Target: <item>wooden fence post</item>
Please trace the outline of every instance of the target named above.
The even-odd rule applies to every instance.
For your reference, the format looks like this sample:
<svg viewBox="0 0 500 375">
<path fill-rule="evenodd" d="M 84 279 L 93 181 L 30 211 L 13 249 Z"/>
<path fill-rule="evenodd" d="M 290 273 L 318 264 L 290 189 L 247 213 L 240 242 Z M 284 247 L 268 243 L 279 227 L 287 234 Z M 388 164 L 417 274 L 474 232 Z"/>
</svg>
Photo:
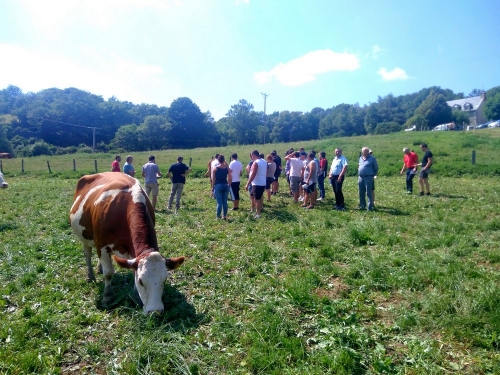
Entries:
<svg viewBox="0 0 500 375">
<path fill-rule="evenodd" d="M 51 170 L 49 161 L 47 159 L 47 164 L 49 172 L 50 173 L 52 173 Z"/>
<path fill-rule="evenodd" d="M 192 158 L 190 158 L 189 163 L 189 167 L 191 167 L 192 163 Z"/>
<path fill-rule="evenodd" d="M 97 159 L 94 160 L 95 164 L 95 173 L 98 173 L 98 170 Z"/>
<path fill-rule="evenodd" d="M 476 152 L 474 149 L 472 152 L 472 165 L 475 165 L 476 157 Z"/>
<path fill-rule="evenodd" d="M 22 159 L 22 166 L 21 164 L 22 169 L 21 172 L 24 173 L 24 159 Z"/>
<path fill-rule="evenodd" d="M 73 171 L 76 171 L 76 161 L 77 160 L 73 159 Z"/>
</svg>

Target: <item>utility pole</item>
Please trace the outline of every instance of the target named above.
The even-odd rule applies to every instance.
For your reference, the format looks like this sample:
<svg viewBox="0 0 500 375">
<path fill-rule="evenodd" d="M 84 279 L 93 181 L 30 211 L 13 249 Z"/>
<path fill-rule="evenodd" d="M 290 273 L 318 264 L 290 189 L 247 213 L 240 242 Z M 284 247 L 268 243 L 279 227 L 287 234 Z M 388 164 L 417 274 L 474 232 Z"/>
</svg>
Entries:
<svg viewBox="0 0 500 375">
<path fill-rule="evenodd" d="M 269 95 L 269 94 L 260 92 L 262 93 L 261 94 L 264 98 L 264 127 L 266 127 L 266 100 Z M 266 143 L 265 136 L 266 138 L 266 133 L 267 127 L 264 131 L 264 144 Z"/>
</svg>

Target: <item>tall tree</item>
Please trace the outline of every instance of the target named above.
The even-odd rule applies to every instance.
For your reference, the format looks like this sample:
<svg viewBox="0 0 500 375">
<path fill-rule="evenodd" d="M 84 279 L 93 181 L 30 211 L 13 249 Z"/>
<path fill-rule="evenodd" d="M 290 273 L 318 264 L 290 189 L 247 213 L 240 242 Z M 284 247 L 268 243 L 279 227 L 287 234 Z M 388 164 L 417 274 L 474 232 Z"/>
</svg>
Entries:
<svg viewBox="0 0 500 375">
<path fill-rule="evenodd" d="M 451 107 L 447 105 L 446 100 L 447 100 L 443 94 L 437 94 L 433 91 L 422 103 L 416 110 L 414 114 L 419 114 L 423 116 L 428 123 L 429 127 L 433 128 L 437 125 L 450 122 L 452 119 L 452 111 Z"/>
<path fill-rule="evenodd" d="M 500 92 L 499 92 L 494 95 L 495 96 L 488 98 L 488 96 L 486 102 L 484 105 L 484 115 L 490 120 L 496 120 L 500 119 Z"/>
<path fill-rule="evenodd" d="M 147 116 L 144 121 L 137 129 L 137 136 L 140 147 L 143 150 L 157 150 L 169 148 L 171 145 L 169 141 L 170 134 L 172 133 L 172 126 L 164 116 Z"/>
<path fill-rule="evenodd" d="M 175 148 L 190 148 L 212 146 L 216 145 L 217 133 L 214 124 L 210 121 L 211 115 L 207 116 L 207 114 L 202 113 L 199 107 L 190 99 L 186 97 L 182 97 L 173 101 L 168 111 L 168 115 L 172 123 L 171 140 L 171 146 Z"/>
</svg>

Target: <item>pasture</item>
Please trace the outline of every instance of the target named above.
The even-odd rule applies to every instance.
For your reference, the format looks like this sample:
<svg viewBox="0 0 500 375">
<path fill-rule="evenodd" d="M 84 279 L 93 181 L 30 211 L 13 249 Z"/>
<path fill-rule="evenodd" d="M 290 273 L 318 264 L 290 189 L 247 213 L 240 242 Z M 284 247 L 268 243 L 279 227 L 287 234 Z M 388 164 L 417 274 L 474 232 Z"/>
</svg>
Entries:
<svg viewBox="0 0 500 375">
<path fill-rule="evenodd" d="M 161 182 L 156 228 L 162 255 L 188 257 L 167 283 L 163 296 L 166 312 L 161 316 L 144 316 L 139 306 L 131 271 L 118 269 L 112 284 L 117 298 L 108 310 L 100 304 L 104 283 L 98 274 L 96 283 L 87 283 L 85 263 L 80 244 L 69 227 L 68 214 L 79 172 L 68 170 L 48 174 L 44 168 L 23 174 L 14 172 L 16 159 L 3 164 L 9 188 L 0 190 L 0 374 L 417 374 L 500 374 L 500 180 L 488 171 L 499 169 L 498 160 L 477 166 L 477 174 L 467 163 L 470 148 L 449 146 L 454 136 L 459 143 L 474 142 L 486 154 L 495 150 L 500 132 L 476 134 L 428 134 L 440 148 L 420 133 L 383 137 L 366 137 L 323 141 L 307 147 L 326 148 L 329 161 L 335 144 L 342 144 L 350 160 L 351 176 L 355 174 L 358 144 L 373 147 L 382 169 L 376 184 L 376 212 L 355 211 L 358 197 L 356 177 L 348 177 L 343 187 L 348 211 L 333 211 L 333 192 L 313 210 L 305 210 L 293 204 L 282 181 L 279 195 L 264 203 L 263 217 L 257 221 L 248 213 L 249 199 L 243 193 L 240 211 L 230 211 L 228 222 L 215 220 L 215 201 L 209 197 L 208 179 L 188 177 L 179 214 L 165 210 L 170 185 L 164 178 Z M 427 141 L 433 153 L 441 153 L 430 180 L 432 196 L 405 195 L 404 177 L 396 176 L 402 164 L 402 148 L 412 142 Z M 182 151 L 186 159 L 191 153 L 199 161 L 193 164 L 200 172 L 213 150 Z M 52 164 L 71 165 L 72 156 L 50 158 Z M 173 162 L 178 151 L 157 152 Z M 283 151 L 289 145 L 265 145 Z M 240 152 L 242 163 L 251 146 Z M 455 172 L 461 167 L 464 171 L 459 178 Z"/>
</svg>

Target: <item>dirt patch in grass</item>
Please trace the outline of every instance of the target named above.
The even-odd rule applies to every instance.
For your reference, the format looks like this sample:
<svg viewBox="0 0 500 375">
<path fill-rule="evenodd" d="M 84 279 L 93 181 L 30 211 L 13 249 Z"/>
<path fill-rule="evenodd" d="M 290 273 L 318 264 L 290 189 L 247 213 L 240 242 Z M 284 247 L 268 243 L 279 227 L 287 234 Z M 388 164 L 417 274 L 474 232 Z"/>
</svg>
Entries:
<svg viewBox="0 0 500 375">
<path fill-rule="evenodd" d="M 328 288 L 316 288 L 313 292 L 316 296 L 324 298 L 333 299 L 337 299 L 345 297 L 349 293 L 350 287 L 346 284 L 345 284 L 341 278 L 337 276 L 333 276 L 328 279 Z"/>
</svg>

